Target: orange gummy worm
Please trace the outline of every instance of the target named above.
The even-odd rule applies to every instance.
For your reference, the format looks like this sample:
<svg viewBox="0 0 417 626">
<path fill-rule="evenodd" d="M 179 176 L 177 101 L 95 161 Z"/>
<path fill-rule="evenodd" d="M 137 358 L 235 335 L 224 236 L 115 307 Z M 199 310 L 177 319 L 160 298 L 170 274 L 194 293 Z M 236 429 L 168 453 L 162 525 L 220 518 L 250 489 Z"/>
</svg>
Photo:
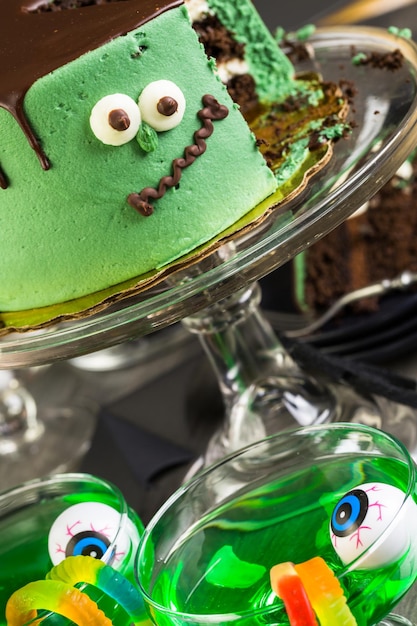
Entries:
<svg viewBox="0 0 417 626">
<path fill-rule="evenodd" d="M 318 626 L 313 609 L 303 584 L 292 563 L 281 563 L 271 568 L 270 573 L 270 578 L 272 590 L 283 601 L 291 626 Z"/>
</svg>

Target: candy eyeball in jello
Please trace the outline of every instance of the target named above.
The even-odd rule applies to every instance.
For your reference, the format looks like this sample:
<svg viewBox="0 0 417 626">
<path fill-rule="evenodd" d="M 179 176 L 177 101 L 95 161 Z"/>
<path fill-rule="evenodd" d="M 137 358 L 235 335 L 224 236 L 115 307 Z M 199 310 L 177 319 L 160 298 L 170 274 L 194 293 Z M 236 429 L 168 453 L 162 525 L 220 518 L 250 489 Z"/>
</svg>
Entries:
<svg viewBox="0 0 417 626">
<path fill-rule="evenodd" d="M 82 502 L 73 505 L 64 510 L 56 519 L 50 529 L 48 539 L 48 549 L 52 564 L 57 565 L 67 557 L 80 555 L 91 556 L 97 559 L 105 560 L 116 569 L 123 564 L 134 554 L 139 542 L 139 532 L 129 517 L 125 520 L 126 524 L 121 527 L 122 521 L 122 515 L 115 509 L 107 504 L 98 502 Z M 110 547 L 111 552 L 107 553 Z"/>
<path fill-rule="evenodd" d="M 417 505 L 410 497 L 404 505 L 405 494 L 402 490 L 392 485 L 378 482 L 362 484 L 348 492 L 340 498 L 333 510 L 330 522 L 330 535 L 334 549 L 345 565 L 351 564 L 367 550 L 367 554 L 353 566 L 357 569 L 371 569 L 387 565 L 396 561 L 409 549 L 417 549 L 417 543 L 413 539 L 417 517 Z"/>
</svg>

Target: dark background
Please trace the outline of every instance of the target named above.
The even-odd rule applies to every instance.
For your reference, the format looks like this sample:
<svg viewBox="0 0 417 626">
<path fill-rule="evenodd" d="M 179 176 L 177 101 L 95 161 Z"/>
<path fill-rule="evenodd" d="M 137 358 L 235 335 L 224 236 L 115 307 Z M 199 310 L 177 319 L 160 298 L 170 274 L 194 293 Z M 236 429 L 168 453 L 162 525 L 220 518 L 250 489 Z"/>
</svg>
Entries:
<svg viewBox="0 0 417 626">
<path fill-rule="evenodd" d="M 336 0 L 332 2 L 331 0 L 291 0 L 285 4 L 277 0 L 253 0 L 254 3 L 264 20 L 272 31 L 278 26 L 282 26 L 286 29 L 296 29 L 308 23 L 312 22 L 316 23 L 323 15 L 347 4 L 346 0 Z"/>
</svg>

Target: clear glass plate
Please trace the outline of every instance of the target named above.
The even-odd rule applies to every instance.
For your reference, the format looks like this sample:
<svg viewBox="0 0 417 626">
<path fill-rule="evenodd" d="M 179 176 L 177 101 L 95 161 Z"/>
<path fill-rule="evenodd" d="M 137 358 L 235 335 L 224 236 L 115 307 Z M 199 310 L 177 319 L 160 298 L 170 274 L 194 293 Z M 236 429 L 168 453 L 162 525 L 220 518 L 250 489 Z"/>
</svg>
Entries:
<svg viewBox="0 0 417 626">
<path fill-rule="evenodd" d="M 337 142 L 331 162 L 310 181 L 303 193 L 294 200 L 272 211 L 260 225 L 235 237 L 187 270 L 172 274 L 163 282 L 137 296 L 127 298 L 99 313 L 74 322 L 65 322 L 38 332 L 11 333 L 0 341 L 0 367 L 26 367 L 68 358 L 109 347 L 133 337 L 147 334 L 181 319 L 221 299 L 250 282 L 258 279 L 275 269 L 340 224 L 388 180 L 417 144 L 417 47 L 412 41 L 394 36 L 384 30 L 366 27 L 318 29 L 309 42 L 314 50 L 314 58 L 296 65 L 297 70 L 320 72 L 327 81 L 351 81 L 356 91 L 351 117 L 357 123 L 350 138 Z M 355 52 L 386 54 L 400 48 L 405 60 L 403 66 L 395 71 L 353 64 L 352 57 Z"/>
</svg>

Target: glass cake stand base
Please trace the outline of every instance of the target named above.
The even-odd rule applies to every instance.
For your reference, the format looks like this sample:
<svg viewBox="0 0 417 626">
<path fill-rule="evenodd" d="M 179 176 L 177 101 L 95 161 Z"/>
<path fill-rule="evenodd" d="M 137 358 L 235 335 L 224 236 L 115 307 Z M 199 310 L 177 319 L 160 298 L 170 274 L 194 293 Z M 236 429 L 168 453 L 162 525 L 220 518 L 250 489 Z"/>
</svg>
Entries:
<svg viewBox="0 0 417 626">
<path fill-rule="evenodd" d="M 184 326 L 191 332 L 197 334 L 215 373 L 222 396 L 225 409 L 224 423 L 211 439 L 204 455 L 198 459 L 187 474 L 187 479 L 201 469 L 210 465 L 230 453 L 268 436 L 289 428 L 335 422 L 353 422 L 371 425 L 383 425 L 387 419 L 382 408 L 373 397 L 358 393 L 352 388 L 344 384 L 338 385 L 303 372 L 283 348 L 260 308 L 261 294 L 259 283 L 254 283 L 206 309 L 183 320 Z"/>
</svg>

